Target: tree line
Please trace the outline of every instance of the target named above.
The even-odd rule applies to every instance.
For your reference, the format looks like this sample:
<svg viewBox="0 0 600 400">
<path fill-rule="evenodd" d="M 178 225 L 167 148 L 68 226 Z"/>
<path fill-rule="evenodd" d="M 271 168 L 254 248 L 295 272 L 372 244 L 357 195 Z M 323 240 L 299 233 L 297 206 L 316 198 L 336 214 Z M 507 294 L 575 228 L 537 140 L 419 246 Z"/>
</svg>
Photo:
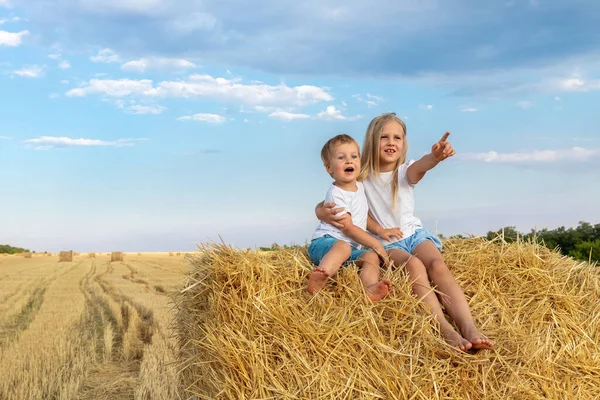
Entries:
<svg viewBox="0 0 600 400">
<path fill-rule="evenodd" d="M 26 253 L 30 252 L 30 250 L 12 246 L 4 244 L 5 245 L 0 245 L 0 254 L 11 254 Z"/>
<path fill-rule="evenodd" d="M 514 226 L 509 226 L 494 232 L 491 231 L 486 234 L 487 239 L 491 240 L 504 232 L 504 240 L 508 242 L 514 242 L 519 237 L 524 240 L 535 240 L 540 243 L 551 249 L 557 249 L 563 254 L 579 260 L 592 261 L 600 261 L 600 223 L 595 225 L 581 220 L 576 228 L 565 228 L 564 226 L 551 230 L 546 229 L 538 230 L 532 230 L 528 233 L 519 233 Z"/>
</svg>

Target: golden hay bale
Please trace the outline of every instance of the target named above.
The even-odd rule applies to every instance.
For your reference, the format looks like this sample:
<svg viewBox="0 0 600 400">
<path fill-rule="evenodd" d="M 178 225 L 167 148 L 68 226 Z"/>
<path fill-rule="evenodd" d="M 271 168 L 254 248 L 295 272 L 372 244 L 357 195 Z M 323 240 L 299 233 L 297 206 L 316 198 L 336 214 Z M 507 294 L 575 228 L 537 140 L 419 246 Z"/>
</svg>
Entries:
<svg viewBox="0 0 600 400">
<path fill-rule="evenodd" d="M 59 262 L 72 262 L 73 258 L 73 252 L 71 251 L 60 251 L 59 256 Z"/>
<path fill-rule="evenodd" d="M 143 254 L 138 252 L 137 255 L 140 256 Z"/>
<path fill-rule="evenodd" d="M 474 238 L 445 241 L 444 256 L 451 270 L 466 294 L 477 326 L 495 342 L 495 349 L 474 354 L 460 352 L 443 343 L 435 321 L 411 293 L 411 287 L 402 268 L 383 271 L 395 286 L 390 296 L 375 304 L 366 303 L 356 267 L 344 268 L 316 297 L 309 296 L 305 289 L 311 265 L 304 250 L 283 250 L 261 253 L 214 245 L 203 248 L 205 255 L 192 257 L 193 272 L 178 301 L 177 321 L 183 382 L 191 397 L 220 399 L 239 398 L 381 399 L 404 398 L 426 399 L 437 398 L 493 399 L 522 398 L 600 399 L 600 270 L 530 243 L 507 244 Z"/>
<path fill-rule="evenodd" d="M 181 255 L 181 252 L 177 252 L 176 255 L 179 256 Z"/>
<path fill-rule="evenodd" d="M 170 253 L 167 255 L 172 256 L 175 254 L 173 252 L 168 252 Z"/>
<path fill-rule="evenodd" d="M 91 258 L 96 258 L 96 253 L 92 252 L 90 252 L 89 254 L 88 252 L 88 257 Z"/>
<path fill-rule="evenodd" d="M 26 258 L 32 258 L 32 253 L 28 252 L 24 253 L 23 252 L 23 257 Z"/>
<path fill-rule="evenodd" d="M 111 255 L 111 262 L 123 261 L 123 252 L 119 252 L 121 251 L 117 252 L 112 252 Z"/>
</svg>

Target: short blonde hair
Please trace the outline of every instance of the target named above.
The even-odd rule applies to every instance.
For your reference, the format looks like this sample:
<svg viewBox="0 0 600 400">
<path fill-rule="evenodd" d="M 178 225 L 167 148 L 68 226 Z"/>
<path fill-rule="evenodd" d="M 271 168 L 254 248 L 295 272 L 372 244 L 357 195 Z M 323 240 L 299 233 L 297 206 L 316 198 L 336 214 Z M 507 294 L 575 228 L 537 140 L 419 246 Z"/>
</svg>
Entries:
<svg viewBox="0 0 600 400">
<path fill-rule="evenodd" d="M 355 144 L 360 153 L 359 146 L 355 139 L 350 136 L 346 134 L 339 134 L 332 138 L 327 141 L 323 147 L 321 151 L 321 157 L 323 164 L 327 167 L 333 154 L 334 148 L 341 144 L 346 144 L 351 143 Z"/>
<path fill-rule="evenodd" d="M 406 160 L 408 149 L 408 144 L 406 139 L 407 131 L 405 123 L 393 113 L 384 113 L 374 118 L 368 126 L 363 145 L 363 151 L 364 157 L 361 158 L 361 172 L 359 178 L 361 181 L 373 174 L 378 180 L 380 173 L 379 150 L 381 135 L 384 125 L 389 122 L 397 122 L 402 128 L 404 141 L 400 157 L 393 169 L 392 186 L 392 198 L 393 210 L 396 206 L 398 193 L 398 169 Z"/>
</svg>

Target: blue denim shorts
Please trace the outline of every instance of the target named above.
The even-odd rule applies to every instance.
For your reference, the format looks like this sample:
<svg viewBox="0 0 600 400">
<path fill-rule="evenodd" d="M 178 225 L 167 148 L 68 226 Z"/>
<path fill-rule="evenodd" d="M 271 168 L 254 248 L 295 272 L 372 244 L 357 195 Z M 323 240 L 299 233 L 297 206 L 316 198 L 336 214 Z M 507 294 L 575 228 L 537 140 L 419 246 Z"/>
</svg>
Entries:
<svg viewBox="0 0 600 400">
<path fill-rule="evenodd" d="M 322 259 L 328 252 L 332 247 L 336 241 L 341 240 L 328 235 L 326 235 L 312 240 L 309 246 L 308 251 L 309 256 L 311 260 L 315 265 L 319 265 L 319 264 Z M 351 254 L 347 261 L 354 261 L 358 259 L 361 255 L 367 251 L 366 249 L 358 249 L 352 246 L 351 247 L 352 249 Z"/>
<path fill-rule="evenodd" d="M 439 237 L 433 233 L 425 229 L 417 229 L 414 234 L 408 237 L 384 246 L 385 250 L 395 249 L 399 249 L 405 251 L 410 254 L 413 254 L 416 249 L 418 245 L 428 240 L 432 241 L 441 252 L 442 247 L 442 243 Z"/>
</svg>

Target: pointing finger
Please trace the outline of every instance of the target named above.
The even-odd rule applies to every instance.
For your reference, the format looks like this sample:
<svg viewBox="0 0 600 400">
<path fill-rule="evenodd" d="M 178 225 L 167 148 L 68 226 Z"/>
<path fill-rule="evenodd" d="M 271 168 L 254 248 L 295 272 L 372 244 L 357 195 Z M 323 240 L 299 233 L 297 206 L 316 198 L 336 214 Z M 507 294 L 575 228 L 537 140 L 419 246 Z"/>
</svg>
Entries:
<svg viewBox="0 0 600 400">
<path fill-rule="evenodd" d="M 442 143 L 446 142 L 447 139 L 450 134 L 450 132 L 446 132 L 443 136 L 439 142 Z"/>
</svg>

